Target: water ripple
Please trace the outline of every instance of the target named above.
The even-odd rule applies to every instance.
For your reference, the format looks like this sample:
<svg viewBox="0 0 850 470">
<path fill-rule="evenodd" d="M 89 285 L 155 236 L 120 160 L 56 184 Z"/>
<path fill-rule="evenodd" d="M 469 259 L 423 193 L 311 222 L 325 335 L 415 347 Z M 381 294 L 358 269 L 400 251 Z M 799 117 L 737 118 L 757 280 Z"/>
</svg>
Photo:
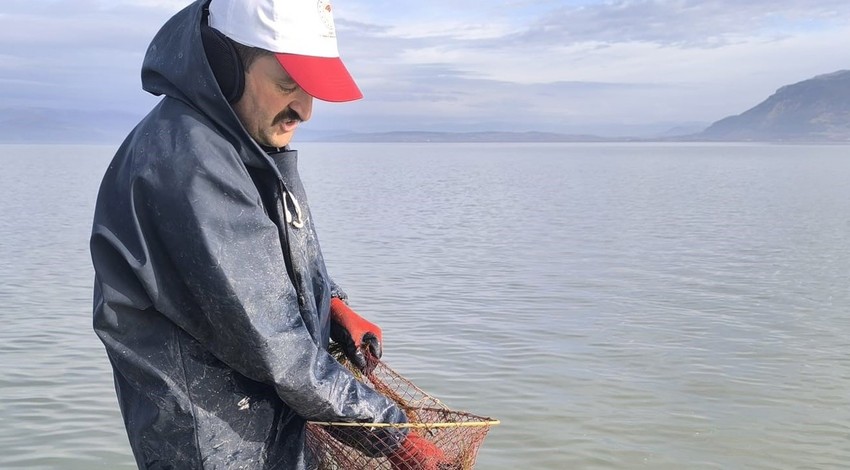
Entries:
<svg viewBox="0 0 850 470">
<path fill-rule="evenodd" d="M 649 145 L 347 145 L 304 144 L 302 168 L 330 271 L 350 295 L 354 307 L 384 327 L 386 361 L 451 406 L 502 419 L 481 449 L 479 468 L 688 469 L 844 468 L 850 459 L 850 290 L 850 206 L 850 167 L 846 147 Z M 111 371 L 102 347 L 91 330 L 91 270 L 86 246 L 94 194 L 112 149 L 97 147 L 63 148 L 66 158 L 49 158 L 41 148 L 1 146 L 0 251 L 0 422 L 0 468 L 134 468 L 111 382 Z M 26 175 L 41 174 L 49 184 L 33 185 Z"/>
</svg>

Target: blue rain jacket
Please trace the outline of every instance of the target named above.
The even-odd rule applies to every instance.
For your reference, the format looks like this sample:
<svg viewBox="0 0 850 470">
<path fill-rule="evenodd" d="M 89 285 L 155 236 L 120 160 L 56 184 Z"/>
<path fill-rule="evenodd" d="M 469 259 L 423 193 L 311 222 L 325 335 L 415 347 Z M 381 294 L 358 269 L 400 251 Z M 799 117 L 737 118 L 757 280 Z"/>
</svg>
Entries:
<svg viewBox="0 0 850 470">
<path fill-rule="evenodd" d="M 94 286 L 94 327 L 111 360 L 118 399 L 134 456 L 140 469 L 297 469 L 314 468 L 304 442 L 306 421 L 405 422 L 405 416 L 392 402 L 359 382 L 327 352 L 330 326 L 329 303 L 332 295 L 342 296 L 328 276 L 297 169 L 297 152 L 286 149 L 269 155 L 245 131 L 221 93 L 204 54 L 200 33 L 205 1 L 198 1 L 173 16 L 154 37 L 141 69 L 144 90 L 164 97 L 123 142 L 105 173 L 97 200 L 90 245 L 96 276 Z"/>
</svg>

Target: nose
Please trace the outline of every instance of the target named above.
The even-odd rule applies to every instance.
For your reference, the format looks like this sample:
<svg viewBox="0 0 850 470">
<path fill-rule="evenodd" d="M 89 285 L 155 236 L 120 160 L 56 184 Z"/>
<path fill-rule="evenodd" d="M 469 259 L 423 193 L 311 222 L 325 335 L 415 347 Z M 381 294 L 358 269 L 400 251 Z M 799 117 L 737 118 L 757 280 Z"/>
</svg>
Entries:
<svg viewBox="0 0 850 470">
<path fill-rule="evenodd" d="M 302 121 L 306 121 L 310 119 L 312 113 L 313 97 L 305 92 L 301 87 L 298 87 L 297 94 L 294 101 L 291 105 L 292 109 L 298 113 Z"/>
</svg>

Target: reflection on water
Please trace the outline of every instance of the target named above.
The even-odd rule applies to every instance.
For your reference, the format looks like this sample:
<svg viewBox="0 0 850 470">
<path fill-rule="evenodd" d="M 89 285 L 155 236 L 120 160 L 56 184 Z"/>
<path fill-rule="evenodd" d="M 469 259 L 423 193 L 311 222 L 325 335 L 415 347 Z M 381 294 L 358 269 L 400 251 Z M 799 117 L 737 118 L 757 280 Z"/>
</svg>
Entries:
<svg viewBox="0 0 850 470">
<path fill-rule="evenodd" d="M 502 419 L 483 445 L 479 469 L 640 468 L 842 468 L 850 458 L 850 244 L 850 160 L 847 147 L 737 145 L 467 144 L 302 144 L 300 161 L 329 269 L 351 297 L 355 308 L 384 327 L 387 363 L 451 406 Z M 102 147 L 1 146 L 0 155 L 0 323 L 0 468 L 133 468 L 103 349 L 91 329 L 91 269 L 86 245 L 96 187 L 114 149 Z"/>
</svg>

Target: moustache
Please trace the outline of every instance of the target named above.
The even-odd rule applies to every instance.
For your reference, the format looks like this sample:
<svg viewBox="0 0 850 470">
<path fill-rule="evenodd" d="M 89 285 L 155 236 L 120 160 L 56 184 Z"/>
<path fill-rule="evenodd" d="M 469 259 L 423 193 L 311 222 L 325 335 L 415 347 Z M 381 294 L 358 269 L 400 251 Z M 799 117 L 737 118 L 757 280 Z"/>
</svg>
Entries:
<svg viewBox="0 0 850 470">
<path fill-rule="evenodd" d="M 301 116 L 296 112 L 290 108 L 287 108 L 276 116 L 273 121 L 273 125 L 276 125 L 282 122 L 286 122 L 293 121 L 302 122 Z"/>
</svg>

